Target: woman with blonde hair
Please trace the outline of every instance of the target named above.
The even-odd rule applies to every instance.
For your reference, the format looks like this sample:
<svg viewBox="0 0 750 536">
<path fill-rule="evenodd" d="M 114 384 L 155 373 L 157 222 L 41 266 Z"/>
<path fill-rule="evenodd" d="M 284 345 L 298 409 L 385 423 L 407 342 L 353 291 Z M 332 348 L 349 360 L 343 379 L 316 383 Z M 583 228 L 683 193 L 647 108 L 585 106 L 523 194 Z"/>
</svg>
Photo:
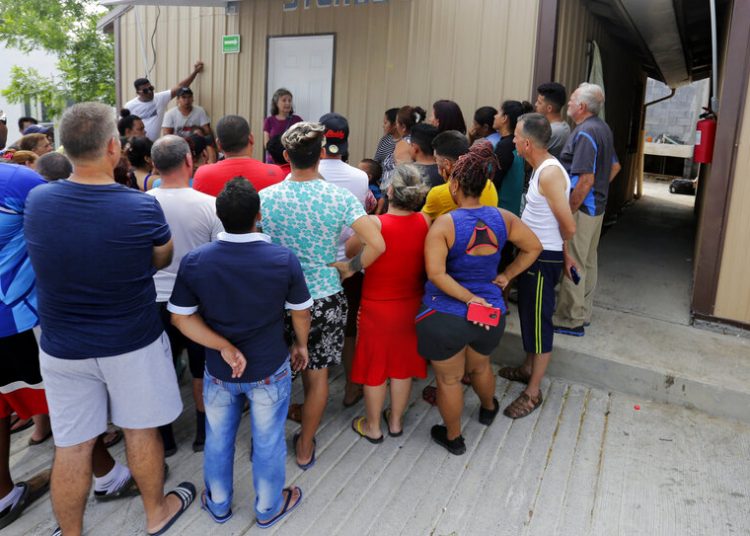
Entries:
<svg viewBox="0 0 750 536">
<path fill-rule="evenodd" d="M 381 411 L 390 436 L 397 437 L 403 433 L 403 416 L 409 400 L 413 377 L 426 378 L 426 363 L 417 353 L 417 337 L 414 320 L 419 309 L 425 280 L 424 259 L 424 243 L 429 227 L 429 218 L 419 211 L 429 188 L 423 181 L 419 170 L 413 164 L 396 166 L 388 190 L 389 206 L 386 214 L 370 217 L 380 230 L 387 249 L 365 272 L 358 322 L 358 335 L 352 371 L 352 382 L 364 385 L 365 415 L 354 419 L 351 426 L 356 433 L 374 444 L 384 441 L 380 427 Z M 355 236 L 347 242 L 347 257 L 358 255 L 363 243 Z M 383 410 L 388 389 L 390 379 L 390 408 Z"/>
</svg>

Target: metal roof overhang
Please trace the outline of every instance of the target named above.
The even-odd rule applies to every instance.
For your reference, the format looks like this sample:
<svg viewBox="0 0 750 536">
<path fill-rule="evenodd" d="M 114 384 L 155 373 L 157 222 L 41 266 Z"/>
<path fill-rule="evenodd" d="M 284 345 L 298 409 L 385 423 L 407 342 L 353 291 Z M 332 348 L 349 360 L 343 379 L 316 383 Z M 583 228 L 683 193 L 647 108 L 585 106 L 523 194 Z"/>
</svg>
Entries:
<svg viewBox="0 0 750 536">
<path fill-rule="evenodd" d="M 677 87 L 711 75 L 711 44 L 710 11 L 708 0 L 583 0 L 590 12 L 603 21 L 608 32 L 641 60 L 643 68 L 650 77 L 661 81 L 672 87 Z M 726 11 L 730 6 L 732 0 L 717 0 L 717 18 L 720 22 L 725 20 Z M 718 42 L 722 42 L 720 26 Z"/>
<path fill-rule="evenodd" d="M 224 7 L 230 3 L 235 3 L 231 0 L 100 0 L 99 4 L 109 7 L 112 6 L 126 6 L 140 5 L 177 6 L 200 7 Z M 243 0 L 234 0 L 238 2 Z"/>
</svg>

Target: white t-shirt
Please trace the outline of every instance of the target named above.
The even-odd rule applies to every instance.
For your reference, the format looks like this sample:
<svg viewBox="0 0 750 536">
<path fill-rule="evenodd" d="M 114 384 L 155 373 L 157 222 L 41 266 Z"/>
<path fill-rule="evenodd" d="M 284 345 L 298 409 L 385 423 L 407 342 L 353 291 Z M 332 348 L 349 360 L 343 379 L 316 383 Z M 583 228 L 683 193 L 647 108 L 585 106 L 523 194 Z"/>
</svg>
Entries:
<svg viewBox="0 0 750 536">
<path fill-rule="evenodd" d="M 174 286 L 180 262 L 185 254 L 202 245 L 215 240 L 219 232 L 224 231 L 222 224 L 216 215 L 215 198 L 187 187 L 185 188 L 154 188 L 146 193 L 155 197 L 161 206 L 168 224 L 171 230 L 174 250 L 171 264 L 154 275 L 154 282 L 157 295 L 156 302 L 165 302 L 169 300 Z"/>
<path fill-rule="evenodd" d="M 143 121 L 147 137 L 154 142 L 160 135 L 161 131 L 161 127 L 166 109 L 172 98 L 171 90 L 168 90 L 156 93 L 151 101 L 144 102 L 136 98 L 126 103 L 125 106 L 132 114 L 138 116 Z"/>
<path fill-rule="evenodd" d="M 205 111 L 201 106 L 193 105 L 191 112 L 187 116 L 183 115 L 177 106 L 167 111 L 164 117 L 162 128 L 174 128 L 174 134 L 184 137 L 188 137 L 191 133 L 192 128 L 205 125 L 210 123 L 210 119 Z"/>
<path fill-rule="evenodd" d="M 318 170 L 320 175 L 328 182 L 345 189 L 351 192 L 360 202 L 364 208 L 366 205 L 366 200 L 369 189 L 369 180 L 368 176 L 365 172 L 338 159 L 321 159 Z M 350 227 L 346 227 L 341 233 L 337 250 L 337 256 L 336 261 L 341 261 L 346 259 L 345 250 L 345 241 L 354 234 Z"/>
</svg>

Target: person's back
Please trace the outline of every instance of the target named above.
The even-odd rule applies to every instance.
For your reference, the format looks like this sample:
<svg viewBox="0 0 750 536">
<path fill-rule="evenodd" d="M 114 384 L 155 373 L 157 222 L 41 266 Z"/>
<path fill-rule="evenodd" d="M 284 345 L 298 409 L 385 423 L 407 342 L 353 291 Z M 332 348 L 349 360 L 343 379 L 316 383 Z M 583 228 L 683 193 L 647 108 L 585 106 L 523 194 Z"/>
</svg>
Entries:
<svg viewBox="0 0 750 536">
<path fill-rule="evenodd" d="M 548 148 L 549 153 L 558 159 L 561 152 L 566 143 L 571 131 L 569 124 L 564 120 L 551 122 L 551 136 Z"/>
<path fill-rule="evenodd" d="M 242 116 L 230 115 L 222 118 L 216 126 L 218 148 L 225 153 L 226 158 L 218 162 L 201 166 L 195 172 L 193 183 L 193 188 L 199 191 L 216 197 L 228 181 L 235 177 L 240 176 L 244 177 L 251 182 L 257 191 L 282 181 L 286 175 L 278 166 L 271 164 L 266 164 L 252 158 L 253 139 L 248 122 Z"/>
<path fill-rule="evenodd" d="M 498 206 L 509 211 L 520 217 L 525 174 L 524 162 L 514 149 L 512 164 L 503 179 L 498 195 L 499 199 Z"/>
<path fill-rule="evenodd" d="M 29 196 L 25 221 L 25 230 L 30 255 L 37 276 L 42 330 L 42 345 L 46 352 L 61 358 L 103 357 L 120 354 L 142 347 L 157 338 L 163 332 L 154 303 L 155 299 L 152 259 L 153 248 L 169 241 L 170 231 L 158 203 L 154 198 L 118 184 L 98 185 L 81 184 L 70 181 L 55 181 L 39 188 Z"/>
</svg>

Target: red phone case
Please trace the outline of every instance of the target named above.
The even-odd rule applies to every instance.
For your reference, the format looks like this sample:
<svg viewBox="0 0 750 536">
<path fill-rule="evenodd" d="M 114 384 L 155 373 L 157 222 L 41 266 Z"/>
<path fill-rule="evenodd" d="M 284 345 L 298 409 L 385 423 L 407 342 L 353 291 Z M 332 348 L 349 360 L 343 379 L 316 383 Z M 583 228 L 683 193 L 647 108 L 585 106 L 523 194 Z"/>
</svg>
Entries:
<svg viewBox="0 0 750 536">
<path fill-rule="evenodd" d="M 483 306 L 483 305 L 476 303 L 471 303 L 468 305 L 467 320 L 473 322 L 477 322 L 491 326 L 498 326 L 501 316 L 501 312 L 499 308 Z"/>
</svg>

